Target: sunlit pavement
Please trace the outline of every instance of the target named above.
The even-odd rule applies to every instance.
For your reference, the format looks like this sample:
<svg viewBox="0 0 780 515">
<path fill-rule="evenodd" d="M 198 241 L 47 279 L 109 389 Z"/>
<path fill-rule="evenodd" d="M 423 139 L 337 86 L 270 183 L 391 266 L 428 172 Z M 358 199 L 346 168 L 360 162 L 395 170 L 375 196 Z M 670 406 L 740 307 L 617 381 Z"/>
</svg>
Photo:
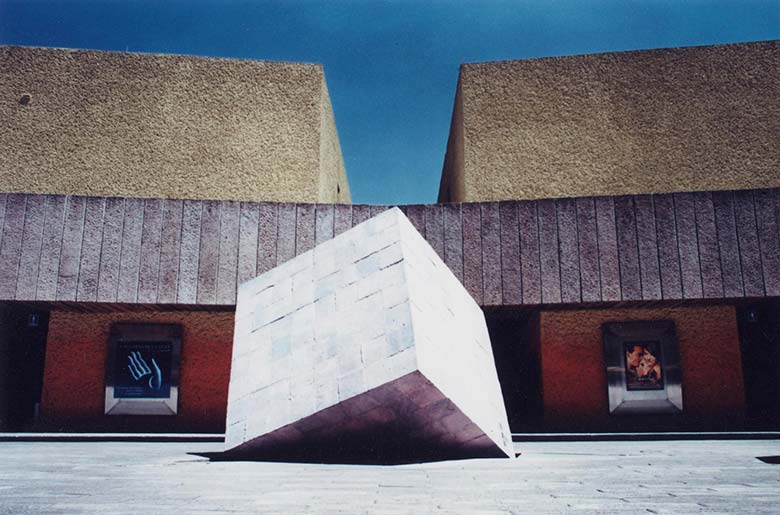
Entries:
<svg viewBox="0 0 780 515">
<path fill-rule="evenodd" d="M 469 460 L 398 466 L 360 466 L 241 462 L 210 462 L 194 453 L 221 451 L 222 443 L 196 442 L 0 442 L 0 513 L 113 513 L 154 514 L 241 513 L 591 513 L 659 514 L 724 513 L 780 514 L 780 465 L 763 462 L 758 457 L 780 456 L 780 440 L 737 440 L 729 441 L 532 442 L 515 444 L 522 456 L 511 460 Z"/>
</svg>

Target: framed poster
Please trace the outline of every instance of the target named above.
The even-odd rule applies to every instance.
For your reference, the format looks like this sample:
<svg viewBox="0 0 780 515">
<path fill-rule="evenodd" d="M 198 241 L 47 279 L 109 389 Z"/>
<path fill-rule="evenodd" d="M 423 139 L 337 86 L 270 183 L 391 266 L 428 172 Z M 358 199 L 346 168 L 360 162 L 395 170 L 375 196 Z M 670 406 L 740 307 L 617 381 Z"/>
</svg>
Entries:
<svg viewBox="0 0 780 515">
<path fill-rule="evenodd" d="M 178 410 L 179 369 L 181 350 L 181 326 L 165 324 L 136 324 L 121 323 L 112 325 L 109 338 L 108 362 L 106 368 L 105 415 L 175 415 Z"/>
<path fill-rule="evenodd" d="M 653 321 L 610 322 L 602 325 L 608 386 L 609 408 L 611 414 L 635 414 L 680 413 L 683 409 L 680 360 L 674 322 L 670 320 Z"/>
</svg>

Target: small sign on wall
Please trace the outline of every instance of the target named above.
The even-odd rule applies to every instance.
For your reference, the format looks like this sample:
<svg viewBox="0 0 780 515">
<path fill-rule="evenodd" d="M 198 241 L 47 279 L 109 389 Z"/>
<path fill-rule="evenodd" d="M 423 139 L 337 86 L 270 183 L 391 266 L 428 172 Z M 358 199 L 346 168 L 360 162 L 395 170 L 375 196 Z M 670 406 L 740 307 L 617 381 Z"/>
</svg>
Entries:
<svg viewBox="0 0 780 515">
<path fill-rule="evenodd" d="M 681 413 L 683 408 L 682 397 L 682 381 L 679 352 L 674 322 L 670 320 L 604 323 L 602 327 L 608 385 L 609 407 L 611 414 L 634 414 Z"/>
<path fill-rule="evenodd" d="M 109 339 L 109 357 L 106 370 L 106 385 L 105 414 L 110 415 L 175 415 L 178 410 L 179 369 L 181 349 L 181 327 L 177 325 L 161 324 L 122 324 L 113 324 Z"/>
<path fill-rule="evenodd" d="M 28 327 L 35 327 L 35 328 L 39 327 L 40 323 L 40 314 L 36 313 L 32 313 L 28 315 Z"/>
</svg>

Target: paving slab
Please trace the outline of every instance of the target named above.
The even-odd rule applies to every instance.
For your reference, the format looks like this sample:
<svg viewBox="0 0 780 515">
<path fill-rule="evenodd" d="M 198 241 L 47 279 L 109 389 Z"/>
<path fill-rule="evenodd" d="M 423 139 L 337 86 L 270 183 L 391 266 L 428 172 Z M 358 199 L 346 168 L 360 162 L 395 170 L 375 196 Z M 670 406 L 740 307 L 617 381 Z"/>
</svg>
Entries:
<svg viewBox="0 0 780 515">
<path fill-rule="evenodd" d="M 221 443 L 79 442 L 0 442 L 0 513 L 17 514 L 100 514 L 281 513 L 372 514 L 376 513 L 471 514 L 645 513 L 668 514 L 778 514 L 780 506 L 780 467 L 757 460 L 761 456 L 780 456 L 780 440 L 732 440 L 726 441 L 552 442 L 523 442 L 514 444 L 521 456 L 514 460 L 480 459 L 393 466 L 244 462 L 213 462 L 198 454 L 221 451 Z"/>
</svg>

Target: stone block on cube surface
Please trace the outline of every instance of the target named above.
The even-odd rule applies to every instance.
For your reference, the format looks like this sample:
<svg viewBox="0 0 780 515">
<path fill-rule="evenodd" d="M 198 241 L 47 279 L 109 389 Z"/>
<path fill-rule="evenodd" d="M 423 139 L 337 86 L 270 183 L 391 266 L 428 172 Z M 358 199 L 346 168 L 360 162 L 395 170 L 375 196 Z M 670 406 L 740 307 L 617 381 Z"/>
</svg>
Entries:
<svg viewBox="0 0 780 515">
<path fill-rule="evenodd" d="M 226 455 L 245 458 L 333 462 L 409 462 L 451 458 L 512 456 L 511 437 L 483 312 L 453 274 L 398 208 L 392 208 L 239 286 L 226 429 Z"/>
</svg>

